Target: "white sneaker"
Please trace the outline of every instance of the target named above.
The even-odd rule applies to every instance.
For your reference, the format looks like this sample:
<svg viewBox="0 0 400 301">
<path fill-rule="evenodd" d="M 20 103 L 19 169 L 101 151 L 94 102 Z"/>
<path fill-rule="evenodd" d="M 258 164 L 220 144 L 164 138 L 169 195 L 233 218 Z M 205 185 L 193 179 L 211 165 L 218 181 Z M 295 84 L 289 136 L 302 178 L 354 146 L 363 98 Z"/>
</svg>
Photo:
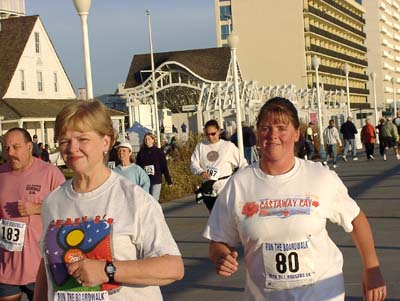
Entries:
<svg viewBox="0 0 400 301">
<path fill-rule="evenodd" d="M 358 159 L 359 158 L 355 157 L 354 156 L 353 161 L 357 161 Z"/>
<path fill-rule="evenodd" d="M 333 165 L 334 170 L 337 166 L 336 164 L 333 164 Z"/>
<path fill-rule="evenodd" d="M 323 164 L 325 167 L 327 165 L 327 161 L 324 161 Z"/>
<path fill-rule="evenodd" d="M 400 154 L 398 154 L 396 156 L 398 161 L 399 159 L 400 161 Z"/>
<path fill-rule="evenodd" d="M 386 154 L 384 154 L 383 157 L 384 161 L 388 160 L 387 159 Z"/>
<path fill-rule="evenodd" d="M 370 155 L 370 159 L 373 160 L 375 159 L 373 155 Z"/>
<path fill-rule="evenodd" d="M 345 162 L 347 162 L 347 160 L 346 156 L 344 156 L 342 157 Z"/>
</svg>

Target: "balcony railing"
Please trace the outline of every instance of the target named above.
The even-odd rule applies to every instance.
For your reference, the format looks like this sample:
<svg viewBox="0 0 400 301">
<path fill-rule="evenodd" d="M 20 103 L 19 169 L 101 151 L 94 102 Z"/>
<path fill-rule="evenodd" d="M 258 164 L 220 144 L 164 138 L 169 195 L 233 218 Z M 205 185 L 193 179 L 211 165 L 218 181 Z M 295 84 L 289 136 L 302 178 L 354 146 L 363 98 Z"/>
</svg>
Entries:
<svg viewBox="0 0 400 301">
<path fill-rule="evenodd" d="M 359 16 L 346 8 L 340 5 L 335 1 L 331 0 L 321 0 L 323 1 L 326 3 L 327 3 L 332 6 L 346 14 L 357 20 L 363 24 L 365 24 L 365 20 L 363 17 Z"/>
<path fill-rule="evenodd" d="M 346 86 L 333 85 L 329 84 L 324 84 L 324 90 L 338 91 L 343 90 L 346 94 Z M 369 89 L 366 89 L 349 87 L 349 90 L 350 94 L 356 94 L 369 95 Z M 313 86 L 315 89 L 316 85 L 314 82 L 312 86 Z"/>
<path fill-rule="evenodd" d="M 319 67 L 319 71 L 322 72 L 339 75 L 345 76 L 345 74 L 343 70 L 339 68 L 336 68 L 323 65 L 320 65 Z M 354 78 L 364 80 L 369 80 L 369 78 L 367 75 L 353 72 L 349 72 L 349 78 Z"/>
<path fill-rule="evenodd" d="M 307 11 L 322 18 L 323 19 L 327 20 L 337 25 L 354 33 L 364 38 L 366 38 L 366 34 L 364 32 L 357 29 L 331 16 L 326 13 L 319 10 L 313 7 L 309 6 L 305 11 Z"/>
<path fill-rule="evenodd" d="M 325 54 L 325 55 L 329 56 L 343 60 L 355 63 L 366 67 L 367 65 L 368 67 L 368 62 L 365 60 L 358 59 L 351 56 L 347 55 L 328 49 L 316 45 L 312 45 L 305 50 L 308 50 L 313 51 L 319 53 Z"/>
<path fill-rule="evenodd" d="M 317 27 L 313 25 L 309 25 L 309 31 L 323 36 L 349 46 L 365 52 L 367 52 L 367 48 L 365 46 L 355 43 L 336 35 L 324 30 Z"/>
</svg>

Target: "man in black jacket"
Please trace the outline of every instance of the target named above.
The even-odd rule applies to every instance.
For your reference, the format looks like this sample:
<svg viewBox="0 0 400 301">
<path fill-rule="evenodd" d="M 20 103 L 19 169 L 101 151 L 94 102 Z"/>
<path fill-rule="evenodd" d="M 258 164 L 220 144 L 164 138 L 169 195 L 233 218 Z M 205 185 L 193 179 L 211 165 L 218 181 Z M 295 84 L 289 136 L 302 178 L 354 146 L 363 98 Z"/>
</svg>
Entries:
<svg viewBox="0 0 400 301">
<path fill-rule="evenodd" d="M 353 160 L 358 160 L 357 155 L 355 141 L 355 135 L 358 132 L 355 126 L 352 121 L 352 118 L 353 117 L 349 116 L 346 122 L 342 124 L 340 131 L 342 133 L 344 142 L 344 146 L 343 161 L 348 161 L 346 157 L 349 150 L 349 146 L 351 145 L 352 152 L 352 156 Z"/>
</svg>

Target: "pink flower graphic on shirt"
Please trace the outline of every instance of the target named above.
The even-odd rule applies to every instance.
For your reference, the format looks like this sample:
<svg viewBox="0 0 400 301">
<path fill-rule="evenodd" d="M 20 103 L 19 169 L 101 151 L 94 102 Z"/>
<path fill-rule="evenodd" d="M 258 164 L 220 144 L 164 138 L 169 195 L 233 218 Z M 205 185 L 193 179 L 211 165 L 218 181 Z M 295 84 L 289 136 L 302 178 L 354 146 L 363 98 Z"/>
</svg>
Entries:
<svg viewBox="0 0 400 301">
<path fill-rule="evenodd" d="M 248 216 L 246 217 L 251 217 L 259 211 L 259 205 L 255 202 L 248 202 L 243 206 L 242 210 L 242 214 Z"/>
</svg>

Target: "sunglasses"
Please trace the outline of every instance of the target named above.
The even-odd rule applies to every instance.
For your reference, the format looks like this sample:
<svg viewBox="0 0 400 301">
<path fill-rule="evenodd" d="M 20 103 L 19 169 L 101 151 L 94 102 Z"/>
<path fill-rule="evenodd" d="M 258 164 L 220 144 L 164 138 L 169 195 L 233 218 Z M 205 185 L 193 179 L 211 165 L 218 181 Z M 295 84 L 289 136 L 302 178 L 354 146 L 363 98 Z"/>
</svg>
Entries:
<svg viewBox="0 0 400 301">
<path fill-rule="evenodd" d="M 206 136 L 214 136 L 218 133 L 216 132 L 212 132 L 214 133 L 205 133 Z"/>
</svg>

